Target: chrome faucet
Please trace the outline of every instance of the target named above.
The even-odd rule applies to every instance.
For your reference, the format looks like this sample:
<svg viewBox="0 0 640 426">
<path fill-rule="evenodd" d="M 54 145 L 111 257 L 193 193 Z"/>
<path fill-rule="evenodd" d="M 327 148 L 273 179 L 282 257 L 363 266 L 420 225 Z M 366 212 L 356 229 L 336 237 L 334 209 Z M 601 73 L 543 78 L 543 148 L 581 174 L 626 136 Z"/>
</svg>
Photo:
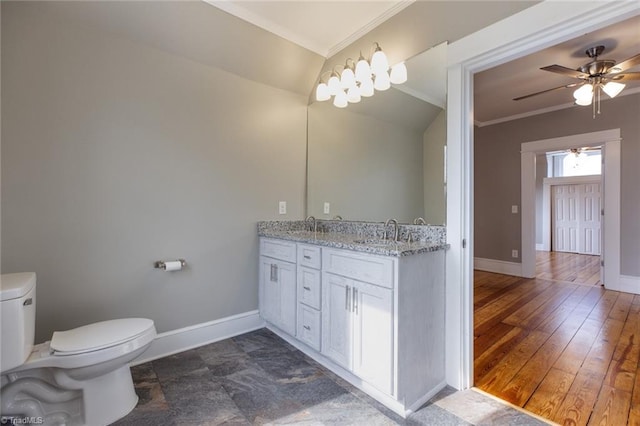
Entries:
<svg viewBox="0 0 640 426">
<path fill-rule="evenodd" d="M 414 225 L 426 225 L 424 218 L 420 217 L 419 217 L 414 220 Z"/>
<path fill-rule="evenodd" d="M 317 221 L 315 217 L 313 216 L 309 216 L 304 220 L 308 223 L 310 223 L 310 231 L 317 232 Z"/>
<path fill-rule="evenodd" d="M 397 242 L 398 240 L 399 229 L 398 228 L 398 222 L 396 219 L 390 218 L 392 219 L 388 219 L 385 223 L 385 239 L 387 239 L 387 228 L 391 222 L 394 224 L 394 241 Z"/>
</svg>

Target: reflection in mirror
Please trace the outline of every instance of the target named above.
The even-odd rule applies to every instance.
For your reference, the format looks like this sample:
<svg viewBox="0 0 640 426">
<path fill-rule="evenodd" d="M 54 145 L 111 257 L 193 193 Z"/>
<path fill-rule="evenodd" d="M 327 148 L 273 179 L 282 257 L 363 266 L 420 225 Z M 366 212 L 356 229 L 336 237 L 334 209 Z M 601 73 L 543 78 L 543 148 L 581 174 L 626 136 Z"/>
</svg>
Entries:
<svg viewBox="0 0 640 426">
<path fill-rule="evenodd" d="M 444 154 L 446 141 L 446 114 L 444 109 L 446 94 L 446 42 L 406 61 L 409 81 L 382 92 L 342 109 L 334 107 L 330 102 L 314 102 L 308 110 L 307 214 L 327 220 L 339 215 L 346 220 L 379 221 L 394 218 L 403 223 L 413 223 L 416 218 L 423 217 L 426 223 L 442 225 L 445 220 Z"/>
</svg>

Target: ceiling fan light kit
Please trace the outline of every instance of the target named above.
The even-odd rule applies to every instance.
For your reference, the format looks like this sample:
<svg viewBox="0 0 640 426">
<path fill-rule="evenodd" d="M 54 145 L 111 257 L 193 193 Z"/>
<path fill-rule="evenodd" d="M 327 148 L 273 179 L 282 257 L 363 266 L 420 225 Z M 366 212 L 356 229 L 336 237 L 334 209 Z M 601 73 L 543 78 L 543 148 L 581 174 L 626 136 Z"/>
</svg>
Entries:
<svg viewBox="0 0 640 426">
<path fill-rule="evenodd" d="M 369 60 L 365 59 L 361 53 L 357 62 L 350 58 L 346 60 L 341 72 L 337 72 L 336 67 L 332 70 L 322 73 L 314 94 L 317 101 L 326 101 L 334 97 L 333 105 L 339 108 L 344 108 L 350 103 L 360 102 L 361 98 L 373 96 L 375 90 L 382 91 L 389 89 L 392 84 L 401 84 L 407 81 L 407 69 L 404 62 L 395 65 L 390 69 L 387 57 L 378 43 L 372 45 L 373 54 Z M 322 80 L 322 75 L 331 74 L 326 83 Z"/>
<path fill-rule="evenodd" d="M 573 93 L 576 105 L 583 106 L 593 105 L 593 117 L 600 112 L 600 100 L 602 90 L 612 99 L 616 96 L 627 86 L 619 81 L 640 80 L 640 72 L 624 72 L 640 63 L 640 53 L 619 63 L 612 60 L 601 60 L 597 57 L 605 50 L 605 46 L 594 46 L 585 51 L 586 55 L 593 60 L 575 70 L 559 65 L 552 65 L 540 68 L 542 70 L 552 72 L 581 80 L 581 83 L 572 83 L 558 87 L 537 92 L 512 99 L 517 101 L 561 89 L 578 87 Z"/>
</svg>

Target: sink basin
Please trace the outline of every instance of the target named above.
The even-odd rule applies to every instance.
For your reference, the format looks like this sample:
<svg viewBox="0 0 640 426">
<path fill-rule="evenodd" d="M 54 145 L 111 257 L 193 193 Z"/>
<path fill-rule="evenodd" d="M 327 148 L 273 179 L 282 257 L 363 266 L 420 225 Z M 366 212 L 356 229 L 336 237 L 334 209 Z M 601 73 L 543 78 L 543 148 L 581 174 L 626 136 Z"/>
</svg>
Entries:
<svg viewBox="0 0 640 426">
<path fill-rule="evenodd" d="M 354 242 L 358 244 L 362 244 L 371 246 L 384 247 L 392 247 L 397 245 L 399 243 L 392 240 L 381 239 L 375 238 L 372 238 L 368 239 L 364 239 L 354 240 Z"/>
</svg>

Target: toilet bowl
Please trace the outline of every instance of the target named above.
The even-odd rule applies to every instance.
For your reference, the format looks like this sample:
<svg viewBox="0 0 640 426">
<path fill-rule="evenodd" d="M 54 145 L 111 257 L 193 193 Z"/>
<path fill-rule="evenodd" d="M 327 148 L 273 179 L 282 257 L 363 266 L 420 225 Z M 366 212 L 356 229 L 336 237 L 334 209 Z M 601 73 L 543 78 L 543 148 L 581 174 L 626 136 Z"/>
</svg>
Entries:
<svg viewBox="0 0 640 426">
<path fill-rule="evenodd" d="M 0 370 L 2 377 L 0 396 L 2 416 L 48 425 L 108 425 L 129 413 L 137 405 L 138 398 L 135 392 L 128 363 L 145 351 L 154 339 L 156 331 L 152 320 L 141 318 L 116 319 L 87 325 L 66 331 L 54 332 L 50 341 L 34 346 L 35 324 L 35 289 L 36 277 L 34 273 L 2 274 L 1 287 L 2 303 L 0 312 L 2 319 Z"/>
</svg>

